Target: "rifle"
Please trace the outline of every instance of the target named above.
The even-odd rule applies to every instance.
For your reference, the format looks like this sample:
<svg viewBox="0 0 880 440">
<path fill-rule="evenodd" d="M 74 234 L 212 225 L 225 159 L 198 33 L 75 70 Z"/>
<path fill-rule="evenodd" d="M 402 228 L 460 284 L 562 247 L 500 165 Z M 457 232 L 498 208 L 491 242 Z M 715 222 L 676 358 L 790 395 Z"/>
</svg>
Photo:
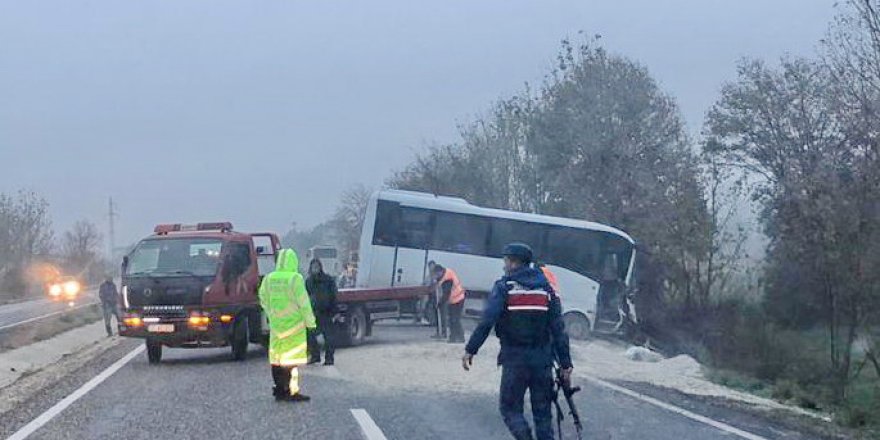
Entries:
<svg viewBox="0 0 880 440">
<path fill-rule="evenodd" d="M 555 381 L 553 395 L 553 401 L 556 408 L 557 416 L 557 431 L 560 440 L 563 438 L 562 429 L 562 422 L 565 418 L 558 398 L 561 390 L 565 399 L 576 430 L 577 440 L 582 440 L 582 433 L 583 429 L 579 415 L 573 399 L 573 395 L 581 390 L 580 386 L 573 387 L 563 379 L 561 366 L 555 366 Z"/>
</svg>

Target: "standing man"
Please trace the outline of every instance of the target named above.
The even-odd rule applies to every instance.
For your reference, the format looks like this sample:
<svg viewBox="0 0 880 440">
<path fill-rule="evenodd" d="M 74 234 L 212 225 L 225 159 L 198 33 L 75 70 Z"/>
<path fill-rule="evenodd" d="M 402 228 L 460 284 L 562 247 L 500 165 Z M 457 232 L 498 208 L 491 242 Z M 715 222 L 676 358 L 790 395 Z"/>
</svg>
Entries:
<svg viewBox="0 0 880 440">
<path fill-rule="evenodd" d="M 307 401 L 311 399 L 300 392 L 298 372 L 297 366 L 307 363 L 307 342 L 306 329 L 316 329 L 316 322 L 302 276 L 298 272 L 298 257 L 292 249 L 285 249 L 280 252 L 275 270 L 264 277 L 259 289 L 260 304 L 268 317 L 270 332 L 269 357 L 274 383 L 273 393 L 277 401 Z"/>
<path fill-rule="evenodd" d="M 311 300 L 317 323 L 317 329 L 308 331 L 309 364 L 319 363 L 321 359 L 321 348 L 318 344 L 317 335 L 322 333 L 324 337 L 325 360 L 324 365 L 334 365 L 335 333 L 333 317 L 336 313 L 337 287 L 334 278 L 323 271 L 322 263 L 319 259 L 315 258 L 310 261 L 309 270 L 309 275 L 305 282 L 307 291 Z"/>
<path fill-rule="evenodd" d="M 473 357 L 485 341 L 493 326 L 500 341 L 501 348 L 497 363 L 503 367 L 500 389 L 500 411 L 509 430 L 517 440 L 533 440 L 532 432 L 523 414 L 525 391 L 529 391 L 537 440 L 553 440 L 551 404 L 554 380 L 552 370 L 554 359 L 558 359 L 564 380 L 569 382 L 572 370 L 568 339 L 562 319 L 560 302 L 541 271 L 531 267 L 532 252 L 529 246 L 521 243 L 510 243 L 503 250 L 505 275 L 495 283 L 482 319 L 467 343 L 462 361 L 463 367 L 467 372 L 472 365 Z"/>
<path fill-rule="evenodd" d="M 456 274 L 452 269 L 446 268 L 439 264 L 435 264 L 433 268 L 433 272 L 440 298 L 439 303 L 445 307 L 447 311 L 446 316 L 449 332 L 448 343 L 464 343 L 464 333 L 461 320 L 466 292 Z"/>
<path fill-rule="evenodd" d="M 101 302 L 105 327 L 108 337 L 113 335 L 111 324 L 111 317 L 116 317 L 118 324 L 117 303 L 118 294 L 117 289 L 112 277 L 108 276 L 99 288 L 99 298 Z"/>
</svg>

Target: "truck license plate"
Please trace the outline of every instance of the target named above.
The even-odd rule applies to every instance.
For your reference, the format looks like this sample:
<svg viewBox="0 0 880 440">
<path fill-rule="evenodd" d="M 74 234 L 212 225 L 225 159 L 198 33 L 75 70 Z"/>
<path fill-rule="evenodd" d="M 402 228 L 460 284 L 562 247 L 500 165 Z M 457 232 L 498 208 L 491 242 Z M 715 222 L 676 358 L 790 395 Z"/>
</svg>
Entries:
<svg viewBox="0 0 880 440">
<path fill-rule="evenodd" d="M 174 324 L 153 324 L 147 326 L 147 331 L 154 333 L 170 333 L 174 332 Z"/>
</svg>

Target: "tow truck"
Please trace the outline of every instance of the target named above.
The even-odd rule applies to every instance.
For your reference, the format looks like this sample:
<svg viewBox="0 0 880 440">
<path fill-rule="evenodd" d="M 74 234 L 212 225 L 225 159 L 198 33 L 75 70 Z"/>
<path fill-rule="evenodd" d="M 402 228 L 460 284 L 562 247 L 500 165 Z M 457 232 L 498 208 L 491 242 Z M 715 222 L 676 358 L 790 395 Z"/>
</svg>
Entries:
<svg viewBox="0 0 880 440">
<path fill-rule="evenodd" d="M 122 317 L 119 326 L 120 336 L 144 339 L 149 363 L 161 362 L 163 347 L 189 348 L 230 346 L 233 360 L 245 360 L 249 343 L 268 344 L 268 327 L 266 318 L 260 307 L 257 292 L 263 276 L 274 270 L 277 256 L 281 247 L 277 234 L 268 232 L 248 233 L 235 231 L 230 221 L 192 224 L 160 224 L 155 227 L 154 234 L 143 239 L 123 258 L 121 291 Z M 400 316 L 401 305 L 413 304 L 430 292 L 428 286 L 392 287 L 340 289 L 337 300 L 345 331 L 341 331 L 341 345 L 358 345 L 371 335 L 373 321 Z"/>
<path fill-rule="evenodd" d="M 249 343 L 267 344 L 268 333 L 257 295 L 259 284 L 263 276 L 274 269 L 276 257 L 280 248 L 280 241 L 275 233 L 247 233 L 234 231 L 231 222 L 212 222 L 193 225 L 161 224 L 155 227 L 154 234 L 142 240 L 123 258 L 121 291 L 122 309 L 119 332 L 122 336 L 145 339 L 148 362 L 157 363 L 161 361 L 163 347 L 197 348 L 231 346 L 233 360 L 245 360 Z"/>
</svg>

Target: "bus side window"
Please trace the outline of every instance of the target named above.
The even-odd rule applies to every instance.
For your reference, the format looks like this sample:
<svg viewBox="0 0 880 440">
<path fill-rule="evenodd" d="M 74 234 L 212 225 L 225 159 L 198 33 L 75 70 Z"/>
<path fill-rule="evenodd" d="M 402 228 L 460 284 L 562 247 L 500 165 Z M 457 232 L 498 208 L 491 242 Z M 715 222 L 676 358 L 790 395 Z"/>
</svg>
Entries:
<svg viewBox="0 0 880 440">
<path fill-rule="evenodd" d="M 556 227 L 549 230 L 548 235 L 548 248 L 554 251 L 545 256 L 545 262 L 574 271 L 586 276 L 596 273 L 599 255 L 599 236 L 592 232 L 566 227 Z"/>
<path fill-rule="evenodd" d="M 379 200 L 377 206 L 376 218 L 374 228 L 373 245 L 394 246 L 398 244 L 398 236 L 400 229 L 400 204 L 383 200 Z"/>
<path fill-rule="evenodd" d="M 436 216 L 436 224 L 431 248 L 443 251 L 485 256 L 487 239 L 489 228 L 489 221 L 481 217 L 456 213 L 438 212 Z"/>
<path fill-rule="evenodd" d="M 416 249 L 426 249 L 430 243 L 433 229 L 433 221 L 434 215 L 432 211 L 417 208 L 405 207 L 400 208 L 400 220 L 401 230 L 398 243 L 401 247 Z"/>
<path fill-rule="evenodd" d="M 492 222 L 488 253 L 489 255 L 500 256 L 502 250 L 506 244 L 513 242 L 521 242 L 530 246 L 537 257 L 540 258 L 544 255 L 543 248 L 544 248 L 542 239 L 545 226 L 539 224 L 521 221 L 501 219 L 496 219 Z"/>
</svg>

